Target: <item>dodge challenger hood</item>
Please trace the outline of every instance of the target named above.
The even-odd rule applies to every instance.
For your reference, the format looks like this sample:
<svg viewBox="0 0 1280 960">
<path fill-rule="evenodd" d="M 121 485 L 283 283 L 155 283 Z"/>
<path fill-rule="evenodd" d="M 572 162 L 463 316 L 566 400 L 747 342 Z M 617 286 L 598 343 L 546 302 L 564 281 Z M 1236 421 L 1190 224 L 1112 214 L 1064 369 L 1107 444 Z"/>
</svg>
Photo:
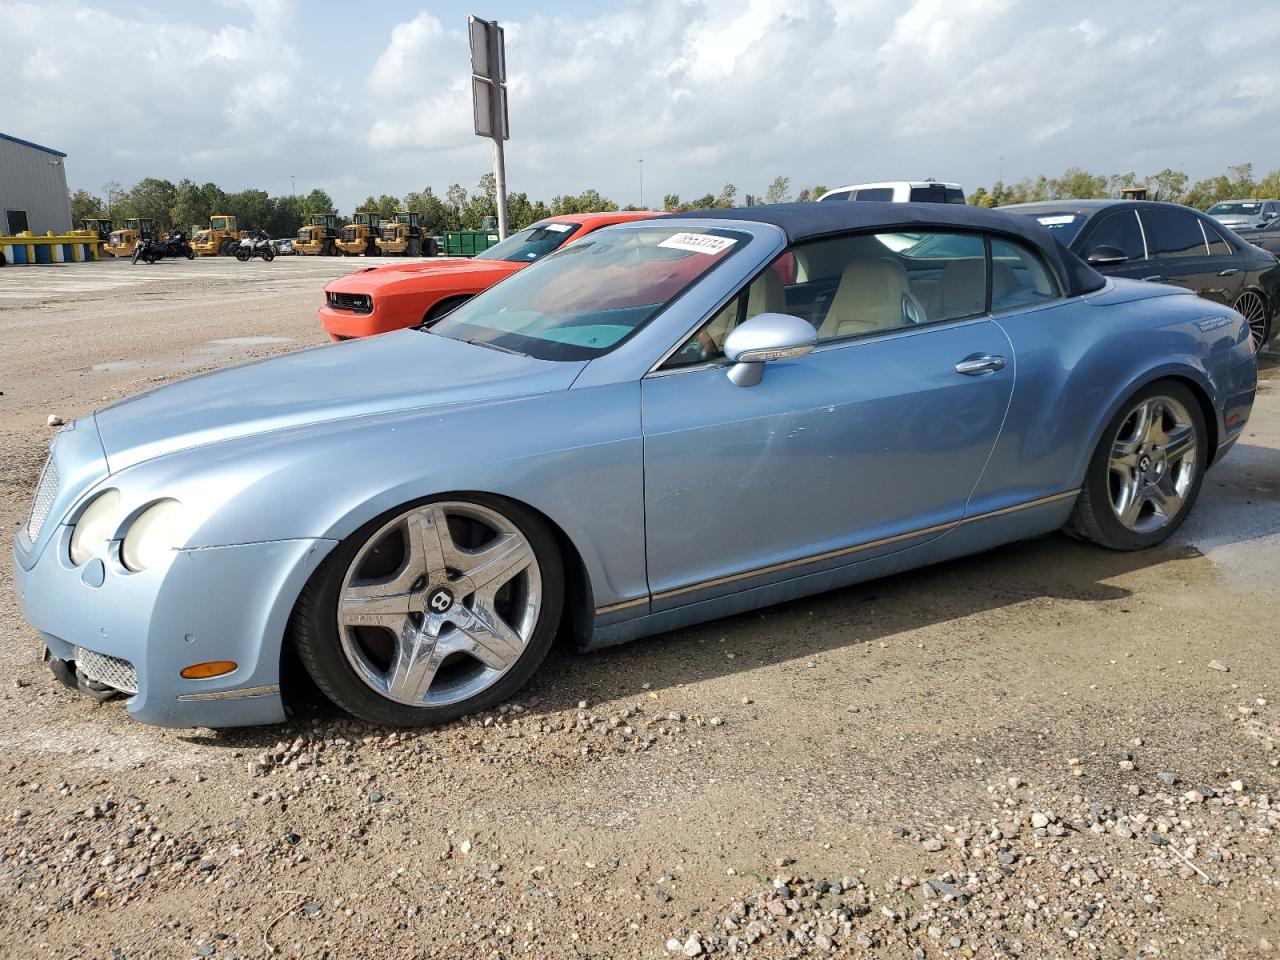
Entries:
<svg viewBox="0 0 1280 960">
<path fill-rule="evenodd" d="M 196 446 L 327 421 L 537 394 L 568 389 L 586 362 L 550 362 L 480 347 L 412 329 L 386 335 L 316 348 L 197 376 L 133 397 L 98 411 L 95 416 L 111 473 L 149 459 Z"/>
<path fill-rule="evenodd" d="M 486 274 L 494 278 L 501 278 L 523 267 L 523 263 L 494 260 L 471 260 L 432 261 L 400 264 L 363 270 L 337 279 L 331 282 L 325 289 L 349 293 L 373 293 L 389 284 L 407 280 L 438 280 L 445 283 L 449 278 L 468 279 Z"/>
</svg>

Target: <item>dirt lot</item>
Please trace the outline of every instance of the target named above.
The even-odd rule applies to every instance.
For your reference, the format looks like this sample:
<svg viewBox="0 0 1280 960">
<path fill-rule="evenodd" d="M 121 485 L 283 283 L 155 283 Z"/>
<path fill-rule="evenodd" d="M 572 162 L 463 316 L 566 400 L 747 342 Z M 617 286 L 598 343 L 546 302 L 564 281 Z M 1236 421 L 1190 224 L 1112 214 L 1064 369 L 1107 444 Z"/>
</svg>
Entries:
<svg viewBox="0 0 1280 960">
<path fill-rule="evenodd" d="M 270 265 L 226 260 L 0 269 L 0 661 L 6 673 L 0 692 L 0 956 L 17 958 L 354 957 L 503 958 L 729 956 L 1252 958 L 1280 947 L 1280 799 L 1275 742 L 1280 730 L 1280 650 L 1275 642 L 1280 561 L 1280 397 L 1266 381 L 1244 442 L 1210 474 L 1193 520 L 1168 547 L 1138 555 L 1111 554 L 1056 536 L 589 656 L 555 652 L 533 686 L 503 711 L 426 733 L 381 732 L 310 703 L 283 727 L 231 732 L 158 730 L 129 722 L 120 702 L 99 706 L 60 687 L 39 662 L 39 642 L 18 617 L 7 558 L 52 431 L 45 422 L 189 373 L 323 341 L 314 314 L 323 280 L 364 262 L 283 258 Z"/>
</svg>

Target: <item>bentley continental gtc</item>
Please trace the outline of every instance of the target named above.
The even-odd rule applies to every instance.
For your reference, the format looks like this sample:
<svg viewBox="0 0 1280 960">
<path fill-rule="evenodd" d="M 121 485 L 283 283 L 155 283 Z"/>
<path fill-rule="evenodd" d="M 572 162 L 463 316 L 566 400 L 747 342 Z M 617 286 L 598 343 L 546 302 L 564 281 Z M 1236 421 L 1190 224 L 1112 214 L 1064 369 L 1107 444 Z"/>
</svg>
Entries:
<svg viewBox="0 0 1280 960">
<path fill-rule="evenodd" d="M 565 245 L 431 323 L 193 377 L 87 414 L 57 435 L 16 546 L 16 592 L 56 674 L 94 696 L 121 694 L 135 719 L 161 725 L 214 727 L 282 721 L 281 662 L 295 655 L 329 699 L 351 713 L 378 724 L 431 725 L 502 702 L 529 680 L 557 635 L 590 650 L 1064 529 L 1103 547 L 1126 551 L 1158 545 L 1186 519 L 1208 470 L 1239 437 L 1252 407 L 1257 376 L 1254 340 L 1242 315 L 1174 286 L 1102 277 L 1032 218 L 952 204 L 783 204 L 617 224 Z"/>
</svg>

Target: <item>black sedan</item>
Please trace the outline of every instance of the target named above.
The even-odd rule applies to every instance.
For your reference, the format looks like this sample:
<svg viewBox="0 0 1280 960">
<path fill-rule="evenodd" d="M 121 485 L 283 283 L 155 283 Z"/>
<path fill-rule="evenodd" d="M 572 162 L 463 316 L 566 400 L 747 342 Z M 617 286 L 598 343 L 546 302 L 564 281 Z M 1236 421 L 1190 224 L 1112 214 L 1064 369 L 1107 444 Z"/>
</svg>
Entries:
<svg viewBox="0 0 1280 960">
<path fill-rule="evenodd" d="M 1274 254 L 1245 241 L 1200 212 L 1181 205 L 1148 201 L 1064 200 L 1012 205 L 1001 209 L 1033 217 L 1053 232 L 1063 244 L 1101 272 L 1113 276 L 1170 283 L 1187 287 L 1206 298 L 1233 307 L 1246 318 L 1260 347 L 1269 342 L 1276 328 L 1274 321 L 1280 308 L 1280 266 Z"/>
<path fill-rule="evenodd" d="M 1280 256 L 1280 218 L 1270 220 L 1264 226 L 1249 228 L 1238 228 L 1234 230 L 1237 236 L 1244 240 L 1273 254 Z"/>
</svg>

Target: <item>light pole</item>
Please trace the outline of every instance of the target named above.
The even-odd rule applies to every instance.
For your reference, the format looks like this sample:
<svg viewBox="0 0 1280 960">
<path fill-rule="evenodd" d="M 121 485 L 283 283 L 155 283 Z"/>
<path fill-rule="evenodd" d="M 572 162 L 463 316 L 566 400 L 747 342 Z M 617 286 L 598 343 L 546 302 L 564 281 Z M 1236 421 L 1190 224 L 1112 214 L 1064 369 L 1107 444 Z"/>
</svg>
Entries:
<svg viewBox="0 0 1280 960">
<path fill-rule="evenodd" d="M 291 174 L 291 198 L 296 198 L 295 180 L 295 176 Z"/>
<path fill-rule="evenodd" d="M 639 175 L 640 199 L 639 205 L 643 210 L 644 206 L 644 191 L 643 168 L 644 159 L 638 159 Z"/>
</svg>

